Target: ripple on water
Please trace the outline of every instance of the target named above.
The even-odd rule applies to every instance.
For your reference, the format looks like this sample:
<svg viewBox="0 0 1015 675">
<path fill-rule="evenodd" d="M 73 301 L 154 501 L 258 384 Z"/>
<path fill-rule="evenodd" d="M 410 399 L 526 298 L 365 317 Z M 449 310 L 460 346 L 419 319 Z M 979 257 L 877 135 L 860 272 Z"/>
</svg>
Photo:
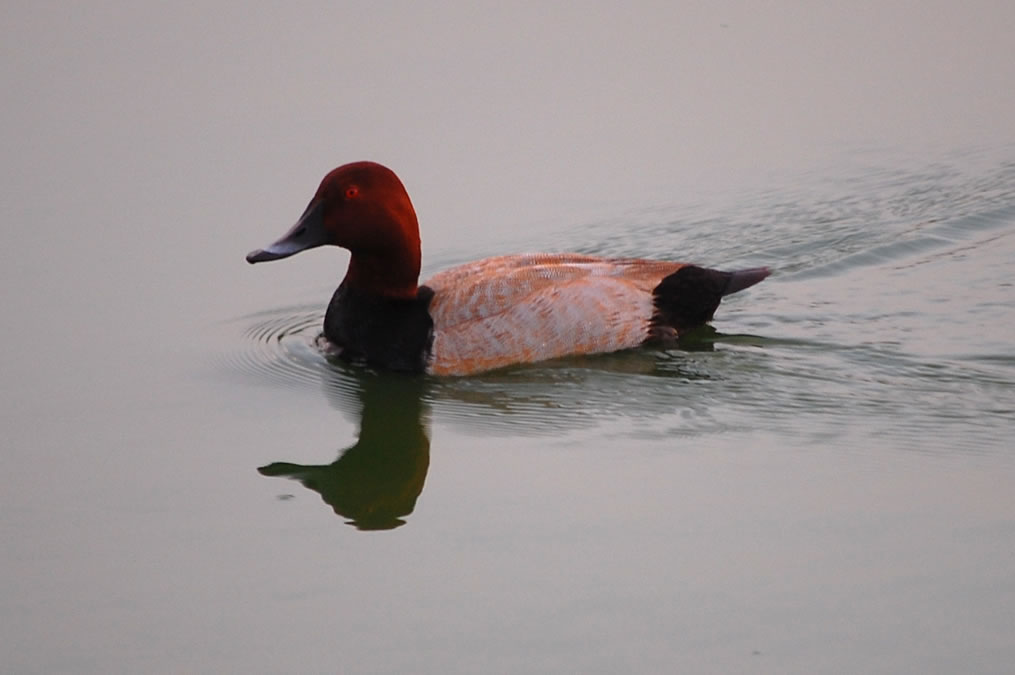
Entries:
<svg viewBox="0 0 1015 675">
<path fill-rule="evenodd" d="M 254 320 L 244 330 L 244 348 L 232 354 L 230 360 L 232 365 L 240 371 L 260 377 L 275 383 L 291 386 L 318 382 L 320 378 L 321 361 L 311 348 L 314 335 L 318 334 L 321 319 L 318 313 L 299 307 L 262 312 L 250 318 Z"/>
<path fill-rule="evenodd" d="M 319 341 L 324 312 L 316 305 L 296 305 L 267 310 L 241 318 L 229 323 L 242 325 L 241 339 L 235 342 L 235 348 L 221 356 L 227 369 L 260 382 L 292 391 L 320 391 L 323 386 L 330 402 L 336 407 L 348 413 L 357 413 L 360 408 L 358 396 L 362 386 L 354 377 L 342 377 L 342 371 L 330 362 Z"/>
</svg>

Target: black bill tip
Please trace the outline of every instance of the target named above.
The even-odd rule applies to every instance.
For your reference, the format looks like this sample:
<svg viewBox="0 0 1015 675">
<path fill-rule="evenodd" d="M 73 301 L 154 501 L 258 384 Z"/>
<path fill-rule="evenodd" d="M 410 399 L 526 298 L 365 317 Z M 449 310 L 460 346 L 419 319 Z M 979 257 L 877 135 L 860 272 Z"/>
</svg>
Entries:
<svg viewBox="0 0 1015 675">
<path fill-rule="evenodd" d="M 247 254 L 245 259 L 248 263 L 252 264 L 273 259 L 268 253 L 261 249 L 257 249 Z"/>
</svg>

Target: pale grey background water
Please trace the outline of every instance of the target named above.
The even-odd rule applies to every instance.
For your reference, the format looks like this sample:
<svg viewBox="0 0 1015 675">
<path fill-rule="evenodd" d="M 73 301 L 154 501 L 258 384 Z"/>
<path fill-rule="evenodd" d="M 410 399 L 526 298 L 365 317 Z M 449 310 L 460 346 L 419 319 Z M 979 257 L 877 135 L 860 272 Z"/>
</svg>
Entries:
<svg viewBox="0 0 1015 675">
<path fill-rule="evenodd" d="M 801 672 L 1008 672 L 1015 657 L 1015 460 L 1015 371 L 1012 263 L 1015 255 L 1015 11 L 1007 3 L 878 3 L 491 5 L 462 4 L 137 6 L 131 3 L 5 5 L 2 15 L 2 339 L 3 476 L 0 480 L 0 652 L 5 672 Z M 317 324 L 348 255 L 332 249 L 253 269 L 242 258 L 292 223 L 327 169 L 360 158 L 385 162 L 403 177 L 421 217 L 426 272 L 486 254 L 539 249 L 679 258 L 716 266 L 771 265 L 776 275 L 720 308 L 713 349 L 638 353 L 519 369 L 467 380 L 408 382 L 326 363 L 312 346 Z M 257 472 L 276 462 L 327 466 L 354 445 L 333 468 L 274 467 L 309 484 Z"/>
</svg>

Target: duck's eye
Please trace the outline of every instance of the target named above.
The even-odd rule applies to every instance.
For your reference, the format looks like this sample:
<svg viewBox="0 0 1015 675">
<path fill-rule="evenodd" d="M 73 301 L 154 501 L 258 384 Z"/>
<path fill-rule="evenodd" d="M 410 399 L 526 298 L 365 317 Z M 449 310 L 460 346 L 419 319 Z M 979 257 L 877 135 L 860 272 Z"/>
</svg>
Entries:
<svg viewBox="0 0 1015 675">
<path fill-rule="evenodd" d="M 344 194 L 346 199 L 354 199 L 358 197 L 360 193 L 358 186 L 350 185 L 345 188 Z"/>
</svg>

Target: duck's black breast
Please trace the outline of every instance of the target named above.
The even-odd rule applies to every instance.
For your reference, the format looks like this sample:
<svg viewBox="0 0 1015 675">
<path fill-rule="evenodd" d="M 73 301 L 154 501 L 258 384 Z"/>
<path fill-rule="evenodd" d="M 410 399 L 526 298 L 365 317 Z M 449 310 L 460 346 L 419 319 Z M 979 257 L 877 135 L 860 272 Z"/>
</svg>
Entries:
<svg viewBox="0 0 1015 675">
<path fill-rule="evenodd" d="M 349 286 L 344 280 L 331 299 L 324 319 L 324 333 L 328 340 L 340 348 L 342 358 L 362 361 L 383 369 L 414 372 L 423 372 L 429 359 L 433 338 L 433 323 L 428 307 L 435 292 L 427 286 L 420 286 L 415 299 L 391 299 Z"/>
</svg>

